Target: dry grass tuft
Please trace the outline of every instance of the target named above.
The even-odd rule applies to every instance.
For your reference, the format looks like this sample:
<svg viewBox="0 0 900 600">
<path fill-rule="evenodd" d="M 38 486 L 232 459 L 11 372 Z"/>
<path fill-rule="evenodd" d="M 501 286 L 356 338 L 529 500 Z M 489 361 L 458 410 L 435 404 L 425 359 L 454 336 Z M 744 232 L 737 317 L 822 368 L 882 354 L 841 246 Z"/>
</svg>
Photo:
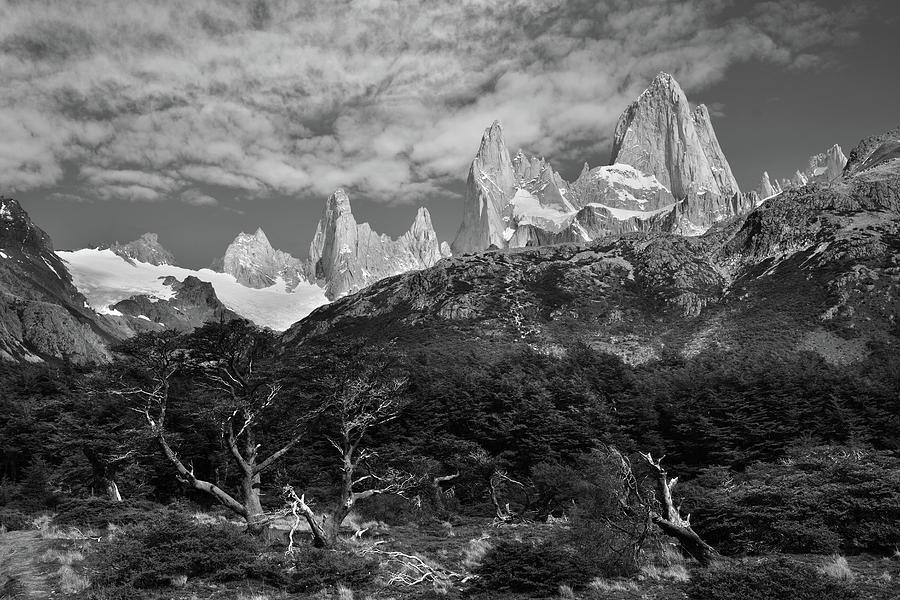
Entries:
<svg viewBox="0 0 900 600">
<path fill-rule="evenodd" d="M 56 573 L 59 579 L 60 590 L 65 594 L 75 594 L 80 592 L 89 587 L 90 582 L 87 578 L 77 574 L 69 564 L 63 564 Z"/>
<path fill-rule="evenodd" d="M 354 596 L 353 591 L 349 588 L 339 583 L 336 587 L 336 600 L 354 600 Z"/>
<path fill-rule="evenodd" d="M 846 558 L 839 555 L 834 555 L 831 560 L 820 567 L 820 572 L 833 578 L 843 581 L 851 582 L 855 580 L 856 576 L 849 565 Z"/>
<path fill-rule="evenodd" d="M 663 567 L 655 565 L 646 565 L 641 568 L 642 577 L 652 581 L 669 580 L 679 582 L 686 582 L 690 580 L 690 576 L 685 566 L 681 564 Z"/>
<path fill-rule="evenodd" d="M 610 581 L 600 578 L 596 578 L 589 583 L 589 589 L 597 592 L 601 592 L 605 593 L 610 592 L 632 592 L 638 590 L 638 585 L 633 581 Z"/>
<path fill-rule="evenodd" d="M 481 537 L 471 540 L 463 550 L 462 564 L 467 570 L 472 571 L 481 565 L 484 558 L 487 553 L 492 547 L 489 536 L 485 534 Z"/>
<path fill-rule="evenodd" d="M 576 596 L 573 590 L 570 586 L 566 585 L 559 585 L 559 597 L 565 600 L 575 600 Z"/>
</svg>

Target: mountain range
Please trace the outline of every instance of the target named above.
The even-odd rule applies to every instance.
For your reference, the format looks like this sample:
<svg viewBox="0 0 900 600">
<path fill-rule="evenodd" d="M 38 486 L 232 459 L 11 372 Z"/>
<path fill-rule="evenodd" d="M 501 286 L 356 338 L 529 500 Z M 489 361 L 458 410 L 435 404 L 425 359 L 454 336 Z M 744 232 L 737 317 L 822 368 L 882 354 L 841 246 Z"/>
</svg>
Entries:
<svg viewBox="0 0 900 600">
<path fill-rule="evenodd" d="M 825 348 L 831 360 L 854 360 L 878 334 L 864 340 L 848 333 L 865 318 L 892 332 L 896 315 L 899 129 L 866 139 L 846 157 L 839 145 L 811 158 L 807 168 L 790 181 L 772 181 L 765 173 L 757 190 L 742 193 L 718 141 L 706 106 L 692 107 L 675 79 L 662 72 L 621 115 L 613 134 L 612 164 L 583 169 L 575 181 L 566 182 L 547 159 L 520 151 L 511 156 L 499 121 L 486 128 L 468 172 L 462 221 L 452 246 L 438 240 L 427 209 L 419 208 L 409 230 L 395 240 L 354 219 L 347 193 L 339 188 L 327 200 L 307 256 L 301 259 L 274 248 L 263 231 L 239 234 L 211 269 L 184 270 L 151 232 L 133 242 L 57 253 L 48 237 L 11 198 L 0 199 L 0 359 L 106 362 L 110 344 L 146 329 L 190 329 L 206 321 L 245 317 L 264 327 L 285 331 L 285 344 L 327 335 L 428 336 L 421 331 L 473 335 L 479 340 L 512 336 L 550 351 L 575 335 L 634 364 L 660 356 L 667 348 L 686 353 L 715 344 L 751 343 L 777 324 L 787 348 Z"/>
</svg>

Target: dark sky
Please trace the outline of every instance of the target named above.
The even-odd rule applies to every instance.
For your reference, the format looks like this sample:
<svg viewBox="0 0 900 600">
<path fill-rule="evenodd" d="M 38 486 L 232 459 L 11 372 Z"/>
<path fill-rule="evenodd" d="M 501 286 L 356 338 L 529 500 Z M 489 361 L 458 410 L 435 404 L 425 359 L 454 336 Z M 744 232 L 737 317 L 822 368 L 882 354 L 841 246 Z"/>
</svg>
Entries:
<svg viewBox="0 0 900 600">
<path fill-rule="evenodd" d="M 809 156 L 838 142 L 847 153 L 860 138 L 900 124 L 900 35 L 900 2 L 658 0 L 472 2 L 466 5 L 376 1 L 313 3 L 256 0 L 253 8 L 224 0 L 198 0 L 188 15 L 165 0 L 121 5 L 113 12 L 99 0 L 78 7 L 56 3 L 0 3 L 0 192 L 16 197 L 62 249 L 131 239 L 153 230 L 184 266 L 207 266 L 239 232 L 264 228 L 274 246 L 304 257 L 328 193 L 340 185 L 349 188 L 355 217 L 394 237 L 407 229 L 419 204 L 429 207 L 440 238 L 451 241 L 461 219 L 465 174 L 484 127 L 499 117 L 510 145 L 548 156 L 567 179 L 575 178 L 582 162 L 606 164 L 615 119 L 660 69 L 675 74 L 692 102 L 709 104 L 718 137 L 743 190 L 752 189 L 764 169 L 781 178 L 804 166 Z"/>
</svg>

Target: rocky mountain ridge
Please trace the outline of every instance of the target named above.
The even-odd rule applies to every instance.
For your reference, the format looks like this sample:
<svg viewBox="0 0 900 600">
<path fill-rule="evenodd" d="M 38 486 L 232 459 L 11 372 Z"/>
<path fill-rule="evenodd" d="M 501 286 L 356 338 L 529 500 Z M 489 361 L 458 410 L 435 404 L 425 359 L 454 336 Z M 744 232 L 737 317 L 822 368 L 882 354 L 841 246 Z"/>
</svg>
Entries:
<svg viewBox="0 0 900 600">
<path fill-rule="evenodd" d="M 577 244 L 497 250 L 447 259 L 432 268 L 383 280 L 360 293 L 322 307 L 287 331 L 283 339 L 287 346 L 348 338 L 386 340 L 419 348 L 458 342 L 466 346 L 523 343 L 552 354 L 578 340 L 637 365 L 674 351 L 685 356 L 718 349 L 768 355 L 814 352 L 830 363 L 846 364 L 865 359 L 869 352 L 896 351 L 900 308 L 900 156 L 890 154 L 891 138 L 881 137 L 856 154 L 858 168 L 830 185 L 816 183 L 788 191 L 748 212 L 718 223 L 701 236 L 688 237 L 666 233 L 630 233 Z"/>
<path fill-rule="evenodd" d="M 329 197 L 310 246 L 308 257 L 302 260 L 282 251 L 274 249 L 260 227 L 255 234 L 240 233 L 229 246 L 222 261 L 213 267 L 233 276 L 242 284 L 255 288 L 267 288 L 281 281 L 287 291 L 292 291 L 301 283 L 316 284 L 323 288 L 327 297 L 333 299 L 359 290 L 383 277 L 430 266 L 442 258 L 450 255 L 449 245 L 438 241 L 428 210 L 420 207 L 409 230 L 396 240 L 372 230 L 368 223 L 357 223 L 353 215 L 348 194 L 342 189 L 338 189 Z"/>
<path fill-rule="evenodd" d="M 117 241 L 110 245 L 110 250 L 126 259 L 156 265 L 175 265 L 176 262 L 173 254 L 166 249 L 160 244 L 156 233 L 144 233 L 138 239 L 128 243 L 122 244 Z"/>
<path fill-rule="evenodd" d="M 840 146 L 836 144 L 824 152 L 809 157 L 808 166 L 803 170 L 797 170 L 791 178 L 783 178 L 779 180 L 772 180 L 768 172 L 764 172 L 756 191 L 761 201 L 770 198 L 788 189 L 799 188 L 811 183 L 827 183 L 835 181 L 841 177 L 848 160 Z"/>
<path fill-rule="evenodd" d="M 439 244 L 428 210 L 420 207 L 410 230 L 395 240 L 386 235 L 375 233 L 367 223 L 357 223 L 352 213 L 348 196 L 343 189 L 338 189 L 329 198 L 309 250 L 308 267 L 309 278 L 325 289 L 326 296 L 333 299 L 355 292 L 385 277 L 431 266 L 450 253 L 446 244 Z"/>
<path fill-rule="evenodd" d="M 116 339 L 118 331 L 115 324 L 104 320 L 90 310 L 85 299 L 74 286 L 65 265 L 54 252 L 50 237 L 33 222 L 15 199 L 0 197 L 0 360 L 38 362 L 47 359 L 68 360 L 75 363 L 102 362 L 109 358 L 107 343 Z"/>
<path fill-rule="evenodd" d="M 633 232 L 668 231 L 692 236 L 703 232 L 712 224 L 749 210 L 756 202 L 750 195 L 742 195 L 714 132 L 707 108 L 701 105 L 692 111 L 680 85 L 669 75 L 661 72 L 642 95 L 624 111 L 618 122 L 613 143 L 612 164 L 591 169 L 586 163 L 579 177 L 570 184 L 557 174 L 546 159 L 528 156 L 520 150 L 511 160 L 499 121 L 486 129 L 468 173 L 463 221 L 453 244 L 454 255 L 478 252 L 492 248 L 508 248 L 594 240 L 605 235 Z"/>
</svg>

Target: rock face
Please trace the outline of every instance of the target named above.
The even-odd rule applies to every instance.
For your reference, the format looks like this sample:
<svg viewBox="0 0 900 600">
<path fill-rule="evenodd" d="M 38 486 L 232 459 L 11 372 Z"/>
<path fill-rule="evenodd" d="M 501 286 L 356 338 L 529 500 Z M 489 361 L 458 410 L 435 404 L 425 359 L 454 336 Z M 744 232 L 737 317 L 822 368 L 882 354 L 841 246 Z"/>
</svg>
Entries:
<svg viewBox="0 0 900 600">
<path fill-rule="evenodd" d="M 37 362 L 50 359 L 68 360 L 78 364 L 105 362 L 111 357 L 105 345 L 116 338 L 116 325 L 104 320 L 88 308 L 85 299 L 74 287 L 65 265 L 55 254 L 49 236 L 34 224 L 18 202 L 12 199 L 0 197 L 0 360 Z"/>
<path fill-rule="evenodd" d="M 129 260 L 134 260 L 155 265 L 176 265 L 174 256 L 160 244 L 156 233 L 145 233 L 137 240 L 124 244 L 117 242 L 113 243 L 110 247 L 111 250 L 120 256 Z"/>
<path fill-rule="evenodd" d="M 835 144 L 825 152 L 812 156 L 809 161 L 809 166 L 806 172 L 808 181 L 820 183 L 825 183 L 833 181 L 840 178 L 847 163 L 847 158 L 839 145 Z"/>
<path fill-rule="evenodd" d="M 358 224 L 352 214 L 349 198 L 344 190 L 338 189 L 329 198 L 310 247 L 308 263 L 308 272 L 325 290 L 327 298 L 333 299 L 355 292 L 385 277 L 428 267 L 450 254 L 447 245 L 439 243 L 427 209 L 420 208 L 409 231 L 396 240 L 373 231 L 368 223 Z"/>
<path fill-rule="evenodd" d="M 684 356 L 730 349 L 770 361 L 772 352 L 818 353 L 825 361 L 843 364 L 865 359 L 870 353 L 897 352 L 896 316 L 900 311 L 900 156 L 858 169 L 830 185 L 816 183 L 789 191 L 694 238 L 664 233 L 626 234 L 585 243 L 490 251 L 447 259 L 431 268 L 379 282 L 360 293 L 325 306 L 291 328 L 284 336 L 284 345 L 331 344 L 343 338 L 377 342 L 400 338 L 410 341 L 403 351 L 453 347 L 504 347 L 520 342 L 547 353 L 559 352 L 576 339 L 635 364 L 655 359 L 674 351 Z M 892 138 L 881 138 L 856 153 L 858 165 L 867 164 Z"/>
<path fill-rule="evenodd" d="M 768 172 L 764 172 L 758 189 L 759 197 L 764 200 L 773 197 L 782 192 L 781 185 L 777 181 L 773 184 L 770 179 Z"/>
<path fill-rule="evenodd" d="M 282 279 L 287 290 L 295 289 L 299 283 L 307 280 L 304 271 L 303 262 L 287 253 L 273 248 L 263 231 L 260 227 L 254 234 L 240 233 L 226 250 L 222 263 L 223 272 L 231 274 L 239 283 L 257 289 L 270 287 Z"/>
<path fill-rule="evenodd" d="M 173 289 L 174 295 L 168 299 L 160 299 L 143 295 L 138 295 L 119 302 L 112 306 L 115 311 L 134 319 L 141 319 L 168 329 L 190 331 L 208 322 L 230 321 L 241 317 L 224 306 L 217 296 L 211 283 L 202 281 L 195 276 L 188 276 L 182 282 L 173 277 L 166 277 L 163 283 Z"/>
<path fill-rule="evenodd" d="M 586 164 L 577 180 L 568 184 L 544 158 L 530 157 L 520 150 L 511 160 L 500 123 L 495 121 L 485 132 L 468 174 L 463 221 L 453 245 L 454 254 L 474 253 L 492 248 L 522 247 L 576 241 L 589 241 L 605 235 L 639 231 L 670 231 L 690 235 L 700 234 L 713 224 L 749 210 L 755 202 L 741 193 L 716 137 L 705 105 L 692 111 L 682 90 L 671 76 L 661 73 L 644 93 L 624 112 L 617 125 L 613 149 L 613 164 L 592 169 Z"/>
<path fill-rule="evenodd" d="M 898 158 L 898 149 L 900 149 L 900 126 L 878 135 L 868 137 L 861 141 L 859 145 L 851 151 L 850 156 L 845 167 L 844 174 L 851 175 L 885 162 Z"/>
<path fill-rule="evenodd" d="M 503 135 L 500 121 L 495 122 L 485 130 L 478 150 L 469 170 L 466 187 L 463 221 L 452 245 L 453 254 L 477 252 L 492 247 L 501 248 L 506 246 L 506 234 L 512 214 L 511 200 L 516 190 L 517 179 Z"/>
<path fill-rule="evenodd" d="M 612 152 L 612 162 L 629 164 L 644 173 L 651 174 L 677 198 L 706 193 L 727 199 L 740 191 L 722 152 L 711 125 L 705 105 L 692 112 L 685 94 L 673 77 L 661 72 L 646 90 L 621 116 L 615 130 Z"/>
<path fill-rule="evenodd" d="M 771 182 L 768 172 L 764 172 L 760 185 L 756 190 L 761 199 L 767 199 L 786 190 L 805 186 L 811 183 L 830 183 L 839 179 L 842 175 L 848 160 L 839 145 L 835 144 L 825 152 L 814 155 L 809 158 L 808 166 L 802 170 L 798 170 L 789 178 L 785 178 Z"/>
</svg>

